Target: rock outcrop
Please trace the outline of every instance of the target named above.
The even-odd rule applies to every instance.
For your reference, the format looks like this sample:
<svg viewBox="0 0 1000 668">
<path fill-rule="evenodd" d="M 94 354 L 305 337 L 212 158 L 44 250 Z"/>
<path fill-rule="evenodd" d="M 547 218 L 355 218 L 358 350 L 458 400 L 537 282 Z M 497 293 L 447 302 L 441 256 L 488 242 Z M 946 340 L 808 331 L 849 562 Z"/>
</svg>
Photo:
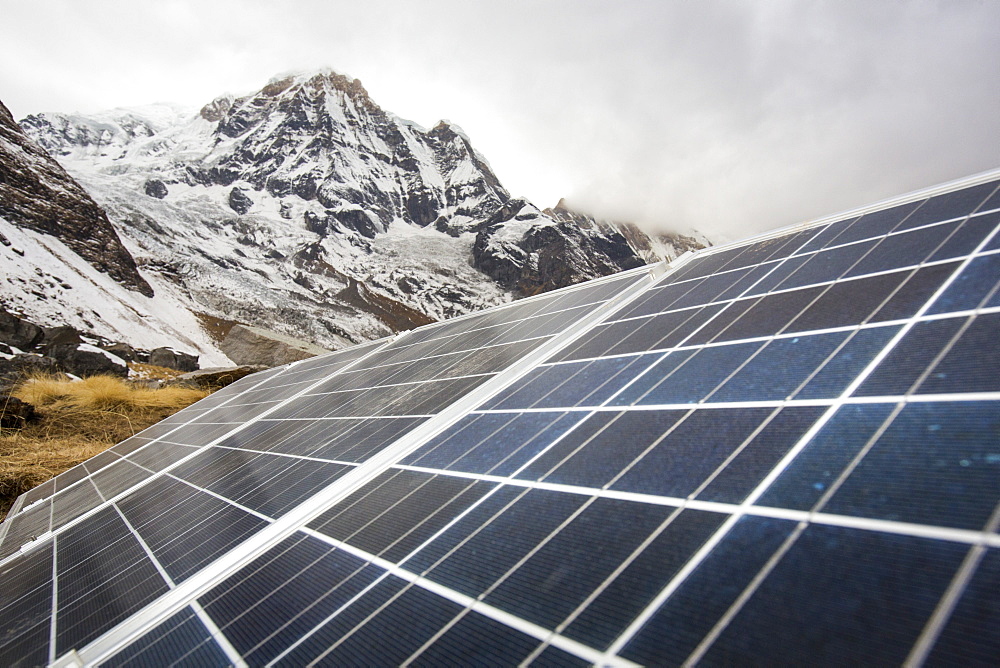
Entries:
<svg viewBox="0 0 1000 668">
<path fill-rule="evenodd" d="M 261 328 L 235 325 L 222 342 L 221 347 L 228 357 L 240 365 L 263 365 L 267 367 L 276 366 L 330 352 L 311 343 Z"/>
<path fill-rule="evenodd" d="M 106 214 L 87 193 L 47 152 L 28 137 L 14 120 L 8 109 L 0 102 L 0 216 L 27 228 L 56 237 L 88 262 L 120 283 L 147 296 L 153 296 L 153 290 L 139 273 L 134 259 L 122 243 Z"/>
<path fill-rule="evenodd" d="M 221 388 L 233 383 L 247 376 L 269 368 L 264 365 L 245 365 L 236 367 L 213 367 L 201 369 L 183 374 L 171 380 L 168 384 L 175 385 L 192 385 L 205 388 Z"/>
<path fill-rule="evenodd" d="M 148 362 L 153 365 L 188 372 L 199 369 L 198 356 L 182 352 L 172 348 L 164 347 L 160 347 L 149 352 Z"/>
</svg>

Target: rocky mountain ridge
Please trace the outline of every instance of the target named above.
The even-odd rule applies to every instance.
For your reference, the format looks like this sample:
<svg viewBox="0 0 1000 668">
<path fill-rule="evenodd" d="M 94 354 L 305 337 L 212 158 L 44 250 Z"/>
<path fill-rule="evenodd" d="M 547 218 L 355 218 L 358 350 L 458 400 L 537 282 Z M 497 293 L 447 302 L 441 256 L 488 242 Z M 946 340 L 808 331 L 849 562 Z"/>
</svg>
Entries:
<svg viewBox="0 0 1000 668">
<path fill-rule="evenodd" d="M 195 113 L 164 105 L 88 115 L 37 114 L 20 121 L 27 135 L 55 157 L 101 205 L 156 295 L 148 306 L 166 306 L 183 320 L 235 322 L 264 327 L 334 348 L 679 254 L 704 242 L 679 235 L 654 239 L 633 226 L 597 221 L 560 206 L 542 211 L 524 199 L 512 198 L 460 128 L 445 121 L 428 130 L 381 110 L 356 79 L 326 72 L 274 79 L 253 95 L 220 97 Z M 184 327 L 189 343 L 202 352 L 217 351 L 217 343 Z M 22 313 L 30 313 L 30 304 L 0 291 L 0 302 Z M 98 298 L 87 307 L 99 315 L 110 308 Z"/>
</svg>

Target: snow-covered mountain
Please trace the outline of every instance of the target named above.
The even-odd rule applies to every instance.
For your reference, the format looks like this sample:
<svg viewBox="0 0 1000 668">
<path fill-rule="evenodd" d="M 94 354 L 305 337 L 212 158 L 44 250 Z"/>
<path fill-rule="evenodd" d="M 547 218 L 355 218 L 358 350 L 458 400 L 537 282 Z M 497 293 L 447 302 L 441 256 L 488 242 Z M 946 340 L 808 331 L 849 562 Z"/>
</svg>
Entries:
<svg viewBox="0 0 1000 668">
<path fill-rule="evenodd" d="M 26 135 L 57 159 L 105 211 L 137 265 L 139 275 L 154 291 L 148 321 L 177 322 L 177 309 L 204 324 L 239 322 L 270 328 L 329 347 L 345 345 L 667 257 L 702 245 L 702 239 L 679 236 L 652 238 L 632 226 L 597 221 L 561 206 L 543 211 L 523 199 L 512 198 L 459 127 L 443 121 L 429 131 L 380 109 L 356 80 L 328 71 L 274 79 L 258 92 L 242 97 L 222 96 L 197 112 L 161 105 L 87 115 L 45 113 L 20 121 Z M 32 316 L 29 300 L 15 300 L 9 284 L 0 290 L 0 300 Z M 203 354 L 214 344 L 188 333 L 187 337 Z M 87 307 L 99 315 L 112 306 L 95 297 Z M 122 331 L 118 338 L 149 348 Z M 170 318 L 156 315 L 159 304 Z"/>
</svg>

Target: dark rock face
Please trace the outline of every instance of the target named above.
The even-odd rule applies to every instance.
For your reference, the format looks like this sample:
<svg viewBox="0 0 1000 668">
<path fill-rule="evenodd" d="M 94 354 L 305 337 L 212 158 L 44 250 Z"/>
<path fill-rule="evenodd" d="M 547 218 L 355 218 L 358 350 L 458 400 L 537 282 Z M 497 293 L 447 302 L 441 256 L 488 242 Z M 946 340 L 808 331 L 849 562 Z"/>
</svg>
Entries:
<svg viewBox="0 0 1000 668">
<path fill-rule="evenodd" d="M 113 354 L 121 358 L 127 362 L 131 362 L 140 361 L 138 352 L 130 345 L 123 343 L 112 343 L 112 344 L 99 346 L 104 350 Z"/>
<path fill-rule="evenodd" d="M 36 345 L 41 342 L 44 336 L 44 332 L 42 328 L 27 321 L 16 317 L 0 307 L 0 342 L 24 351 L 30 350 Z"/>
<path fill-rule="evenodd" d="M 94 375 L 110 375 L 123 378 L 128 377 L 128 368 L 124 361 L 114 359 L 103 351 L 84 344 L 68 344 L 49 345 L 46 349 L 46 356 L 55 359 L 61 370 L 82 377 Z"/>
<path fill-rule="evenodd" d="M 198 356 L 187 354 L 170 348 L 162 347 L 151 351 L 149 355 L 149 363 L 153 365 L 184 371 L 194 371 L 198 369 Z"/>
<path fill-rule="evenodd" d="M 68 326 L 58 326 L 45 329 L 45 335 L 42 344 L 43 349 L 48 350 L 51 346 L 68 345 L 74 345 L 83 343 L 83 339 L 79 331 L 72 327 Z"/>
<path fill-rule="evenodd" d="M 0 215 L 19 225 L 57 238 L 99 270 L 107 274 L 123 285 L 147 296 L 153 296 L 153 290 L 139 273 L 134 259 L 123 245 L 104 212 L 83 189 L 48 153 L 25 135 L 4 105 L 0 102 Z"/>
<path fill-rule="evenodd" d="M 148 179 L 144 186 L 144 191 L 146 195 L 159 199 L 162 199 L 166 197 L 168 193 L 168 189 L 166 185 L 163 181 L 156 179 Z"/>
<path fill-rule="evenodd" d="M 19 354 L 10 359 L 0 358 L 0 394 L 7 395 L 16 384 L 35 374 L 44 375 L 53 375 L 61 372 L 60 364 L 54 359 L 35 354 Z"/>
<path fill-rule="evenodd" d="M 252 207 L 254 203 L 252 199 L 243 191 L 234 187 L 230 192 L 228 200 L 229 206 L 236 212 L 241 215 L 246 214 Z"/>
<path fill-rule="evenodd" d="M 481 226 L 473 248 L 474 265 L 495 279 L 498 283 L 522 295 L 530 295 L 570 285 L 601 276 L 638 267 L 660 258 L 653 250 L 653 240 L 633 225 L 603 221 L 562 208 L 539 211 L 526 200 L 512 199 Z M 661 240 L 679 254 L 689 248 L 704 247 L 696 239 L 678 236 Z M 511 225 L 524 229 L 519 234 L 511 235 Z"/>
<path fill-rule="evenodd" d="M 30 421 L 36 417 L 34 407 L 30 404 L 14 397 L 7 395 L 0 397 L 0 429 L 21 429 Z"/>
</svg>

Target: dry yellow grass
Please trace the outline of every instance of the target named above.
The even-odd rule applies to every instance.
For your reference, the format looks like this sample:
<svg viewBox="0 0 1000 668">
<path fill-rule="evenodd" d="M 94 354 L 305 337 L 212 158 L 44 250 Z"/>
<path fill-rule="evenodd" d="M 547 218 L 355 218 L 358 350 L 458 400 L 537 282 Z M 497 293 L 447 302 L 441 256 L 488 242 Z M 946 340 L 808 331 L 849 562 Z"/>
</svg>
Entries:
<svg viewBox="0 0 1000 668">
<path fill-rule="evenodd" d="M 0 516 L 4 515 L 18 495 L 163 419 L 209 394 L 208 390 L 183 387 L 152 389 L 133 386 L 119 379 L 105 376 L 95 376 L 77 381 L 71 381 L 42 377 L 31 378 L 14 389 L 14 396 L 35 406 L 41 418 L 21 430 L 0 432 Z"/>
</svg>

